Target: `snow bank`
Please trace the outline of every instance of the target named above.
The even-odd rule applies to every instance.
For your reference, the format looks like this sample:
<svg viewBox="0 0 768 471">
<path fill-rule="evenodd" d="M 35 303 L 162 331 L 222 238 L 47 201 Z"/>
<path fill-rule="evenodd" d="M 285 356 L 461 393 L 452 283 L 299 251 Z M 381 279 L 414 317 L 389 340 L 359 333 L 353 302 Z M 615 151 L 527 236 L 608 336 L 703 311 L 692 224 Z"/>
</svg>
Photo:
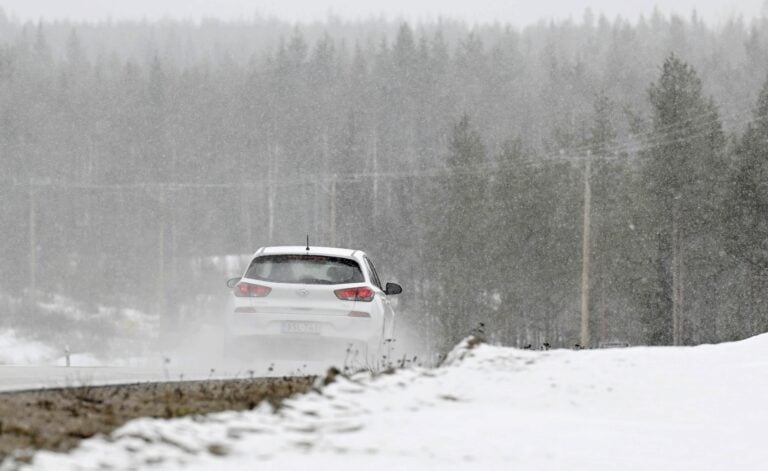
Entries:
<svg viewBox="0 0 768 471">
<path fill-rule="evenodd" d="M 38 307 L 45 312 L 53 313 L 60 317 L 74 322 L 91 323 L 95 321 L 106 321 L 133 336 L 155 336 L 158 330 L 159 316 L 142 312 L 134 309 L 105 306 L 97 306 L 95 310 L 84 306 L 75 300 L 58 294 L 50 294 L 48 301 L 38 302 Z"/>
<path fill-rule="evenodd" d="M 74 366 L 93 366 L 122 364 L 130 360 L 125 356 L 136 357 L 145 356 L 158 337 L 160 316 L 132 309 L 98 305 L 92 306 L 62 295 L 47 293 L 27 315 L 23 323 L 12 324 L 14 337 L 19 338 L 35 336 L 35 345 L 45 347 L 46 355 L 15 354 L 13 350 L 23 352 L 35 347 L 19 348 L 17 340 L 15 349 L 0 343 L 0 363 L 20 364 L 53 364 L 62 366 L 66 364 L 65 351 L 70 348 L 70 363 Z M 5 301 L 19 308 L 22 304 L 20 299 L 6 296 Z"/>
<path fill-rule="evenodd" d="M 482 345 L 471 348 L 466 343 L 453 351 L 446 366 L 433 370 L 413 369 L 373 378 L 363 375 L 337 381 L 322 390 L 292 399 L 276 414 L 266 405 L 254 411 L 171 420 L 140 419 L 129 423 L 108 437 L 91 439 L 69 454 L 38 453 L 29 468 L 42 470 L 93 469 L 231 470 L 250 469 L 331 469 L 335 471 L 369 469 L 598 470 L 753 470 L 766 469 L 768 449 L 765 445 L 765 427 L 768 422 L 768 335 L 738 343 L 690 348 L 636 348 L 609 350 L 532 352 Z"/>
<path fill-rule="evenodd" d="M 23 365 L 38 364 L 47 362 L 54 358 L 58 352 L 46 345 L 37 341 L 26 339 L 19 335 L 13 330 L 2 330 L 0 333 L 0 365 Z"/>
</svg>

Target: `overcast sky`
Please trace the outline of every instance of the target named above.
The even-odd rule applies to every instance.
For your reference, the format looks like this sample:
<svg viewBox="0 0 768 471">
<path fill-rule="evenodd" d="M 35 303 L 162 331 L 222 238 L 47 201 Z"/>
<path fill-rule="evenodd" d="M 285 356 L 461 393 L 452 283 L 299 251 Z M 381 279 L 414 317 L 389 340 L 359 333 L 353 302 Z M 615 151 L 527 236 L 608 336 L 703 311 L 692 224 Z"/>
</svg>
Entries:
<svg viewBox="0 0 768 471">
<path fill-rule="evenodd" d="M 656 4 L 665 13 L 675 12 L 687 16 L 695 9 L 708 23 L 719 24 L 736 14 L 750 18 L 762 15 L 768 1 L 764 0 L 549 0 L 0 0 L 0 6 L 9 14 L 21 19 L 83 19 L 87 20 L 137 18 L 156 19 L 166 17 L 185 19 L 199 19 L 205 17 L 214 17 L 223 19 L 250 18 L 256 13 L 267 16 L 272 15 L 285 19 L 297 21 L 322 20 L 330 14 L 347 19 L 354 19 L 382 15 L 391 18 L 402 17 L 411 20 L 433 19 L 442 16 L 476 22 L 500 21 L 522 26 L 541 19 L 573 17 L 580 20 L 586 7 L 613 17 L 619 14 L 631 18 L 650 13 Z"/>
</svg>

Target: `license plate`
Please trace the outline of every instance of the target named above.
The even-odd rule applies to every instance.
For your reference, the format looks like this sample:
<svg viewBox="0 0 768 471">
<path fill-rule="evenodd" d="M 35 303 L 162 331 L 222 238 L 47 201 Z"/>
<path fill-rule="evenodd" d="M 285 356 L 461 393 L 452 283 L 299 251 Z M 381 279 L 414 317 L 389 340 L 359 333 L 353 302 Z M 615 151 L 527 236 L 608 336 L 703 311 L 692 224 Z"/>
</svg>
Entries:
<svg viewBox="0 0 768 471">
<path fill-rule="evenodd" d="M 284 334 L 295 334 L 320 335 L 321 325 L 322 324 L 314 322 L 285 321 L 284 321 L 281 326 L 281 332 Z"/>
</svg>

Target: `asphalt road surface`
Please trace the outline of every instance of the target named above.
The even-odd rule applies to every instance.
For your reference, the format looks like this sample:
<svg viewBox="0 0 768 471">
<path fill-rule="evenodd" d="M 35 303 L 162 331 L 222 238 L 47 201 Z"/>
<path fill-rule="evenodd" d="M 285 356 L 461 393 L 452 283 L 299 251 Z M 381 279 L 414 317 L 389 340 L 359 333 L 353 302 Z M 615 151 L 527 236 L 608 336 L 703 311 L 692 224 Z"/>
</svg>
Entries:
<svg viewBox="0 0 768 471">
<path fill-rule="evenodd" d="M 125 367 L 74 367 L 44 366 L 0 366 L 0 391 L 12 391 L 51 388 L 116 384 L 170 381 L 183 379 L 187 380 L 218 379 L 234 377 L 236 372 L 224 372 L 220 373 L 190 369 L 176 369 Z"/>
<path fill-rule="evenodd" d="M 222 379 L 240 379 L 291 376 L 303 376 L 321 374 L 329 367 L 325 364 L 305 364 L 294 363 L 268 364 L 256 364 L 245 366 L 230 366 L 222 368 L 176 367 L 74 367 L 52 366 L 10 366 L 0 365 L 0 392 L 71 387 L 179 381 L 192 381 Z"/>
</svg>

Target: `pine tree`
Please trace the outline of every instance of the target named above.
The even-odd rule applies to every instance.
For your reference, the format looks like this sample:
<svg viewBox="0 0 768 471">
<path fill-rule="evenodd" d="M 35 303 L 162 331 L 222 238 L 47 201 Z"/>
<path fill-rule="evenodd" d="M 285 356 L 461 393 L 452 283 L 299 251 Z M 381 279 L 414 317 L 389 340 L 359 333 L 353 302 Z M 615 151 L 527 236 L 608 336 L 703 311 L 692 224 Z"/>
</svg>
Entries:
<svg viewBox="0 0 768 471">
<path fill-rule="evenodd" d="M 436 283 L 439 288 L 434 293 L 445 348 L 452 345 L 463 335 L 468 335 L 471 329 L 483 318 L 487 275 L 486 270 L 486 178 L 473 171 L 486 162 L 486 149 L 479 132 L 471 126 L 469 117 L 465 114 L 453 128 L 449 138 L 448 153 L 446 160 L 447 176 L 440 178 L 437 187 L 433 189 L 431 226 L 428 233 L 429 262 L 432 266 L 429 272 L 437 275 Z"/>
<path fill-rule="evenodd" d="M 701 81 L 693 68 L 672 54 L 664 63 L 661 76 L 648 92 L 653 110 L 653 131 L 648 141 L 644 178 L 650 224 L 658 241 L 656 259 L 658 275 L 657 282 L 659 299 L 645 321 L 649 333 L 647 340 L 651 343 L 672 343 L 676 345 L 694 340 L 696 334 L 689 328 L 692 320 L 686 307 L 690 304 L 685 293 L 705 273 L 697 271 L 719 252 L 712 246 L 718 223 L 718 206 L 722 199 L 722 182 L 718 180 L 724 172 L 723 152 L 725 143 L 717 110 L 712 101 L 704 98 Z"/>
<path fill-rule="evenodd" d="M 544 234 L 543 227 L 548 217 L 541 204 L 542 199 L 552 201 L 551 189 L 540 185 L 540 173 L 529 161 L 534 157 L 519 138 L 507 140 L 496 158 L 497 169 L 490 183 L 491 200 L 489 206 L 488 240 L 495 241 L 486 248 L 490 259 L 486 276 L 498 297 L 499 303 L 489 324 L 492 328 L 489 333 L 492 339 L 520 347 L 535 342 L 528 334 L 536 330 L 536 309 L 541 291 L 536 289 L 540 265 L 537 261 L 537 248 Z"/>
<path fill-rule="evenodd" d="M 766 144 L 768 140 L 768 82 L 767 80 L 760 94 L 752 123 L 748 127 L 738 146 L 736 167 L 731 178 L 730 192 L 724 208 L 724 214 L 726 222 L 725 247 L 728 253 L 746 266 L 749 274 L 747 292 L 747 323 L 756 323 L 758 331 L 768 330 L 768 311 L 765 307 L 765 293 L 768 283 L 768 151 Z"/>
<path fill-rule="evenodd" d="M 768 148 L 766 144 L 768 140 L 768 81 L 766 81 L 760 95 L 753 119 L 743 137 L 737 151 L 738 162 L 736 171 L 733 177 L 733 185 L 726 212 L 728 217 L 727 248 L 729 253 L 749 264 L 758 272 L 768 276 L 768 247 L 764 243 L 768 238 Z"/>
<path fill-rule="evenodd" d="M 643 341 L 632 329 L 635 310 L 633 304 L 647 303 L 647 292 L 637 289 L 643 287 L 641 281 L 647 268 L 637 257 L 643 251 L 636 225 L 635 202 L 638 198 L 634 164 L 619 141 L 617 128 L 620 124 L 616 103 L 601 92 L 595 98 L 590 127 L 585 144 L 592 153 L 591 185 L 592 199 L 591 228 L 592 248 L 590 310 L 591 327 L 595 344 L 604 341 L 618 340 L 638 343 Z M 640 293 L 640 298 L 631 299 Z"/>
</svg>

